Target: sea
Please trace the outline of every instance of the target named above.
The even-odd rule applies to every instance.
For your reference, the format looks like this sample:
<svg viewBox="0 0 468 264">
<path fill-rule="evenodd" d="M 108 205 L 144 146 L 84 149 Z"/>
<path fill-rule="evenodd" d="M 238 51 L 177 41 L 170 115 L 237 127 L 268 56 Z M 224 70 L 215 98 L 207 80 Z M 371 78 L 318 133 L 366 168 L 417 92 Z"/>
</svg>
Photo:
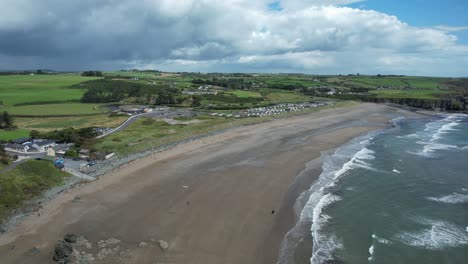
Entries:
<svg viewBox="0 0 468 264">
<path fill-rule="evenodd" d="M 341 263 L 358 264 L 369 263 L 396 264 L 400 263 L 423 264 L 468 264 L 468 115 L 458 114 L 442 114 L 426 118 L 397 118 L 393 120 L 394 126 L 388 129 L 373 132 L 353 140 L 335 150 L 322 156 L 323 170 L 317 181 L 295 201 L 298 223 L 288 234 L 283 242 L 279 263 Z"/>
</svg>

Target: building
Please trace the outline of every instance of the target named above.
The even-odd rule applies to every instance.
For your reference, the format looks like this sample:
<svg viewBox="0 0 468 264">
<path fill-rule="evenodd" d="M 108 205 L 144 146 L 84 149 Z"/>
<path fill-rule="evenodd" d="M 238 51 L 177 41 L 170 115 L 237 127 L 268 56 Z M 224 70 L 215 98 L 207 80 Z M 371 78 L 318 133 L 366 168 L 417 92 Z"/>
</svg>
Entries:
<svg viewBox="0 0 468 264">
<path fill-rule="evenodd" d="M 217 95 L 218 92 L 216 91 L 184 91 L 181 93 L 188 95 Z"/>
<path fill-rule="evenodd" d="M 47 151 L 46 155 L 51 157 L 55 157 L 56 156 L 55 151 L 53 148 L 48 148 Z"/>
<path fill-rule="evenodd" d="M 43 153 L 47 152 L 48 149 L 56 145 L 56 143 L 54 140 L 40 139 L 35 139 L 33 140 L 29 138 L 19 138 L 14 140 L 9 143 L 4 145 L 6 151 L 14 152 L 31 153 Z"/>
<path fill-rule="evenodd" d="M 28 152 L 26 151 L 30 148 L 26 145 L 25 145 L 14 143 L 9 143 L 5 145 L 4 146 L 6 151 L 19 152 Z"/>
<path fill-rule="evenodd" d="M 11 141 L 11 143 L 16 144 L 24 144 L 31 143 L 32 141 L 32 139 L 31 138 L 21 137 L 23 138 L 19 138 Z"/>
<path fill-rule="evenodd" d="M 36 150 L 36 152 L 47 152 L 48 149 L 56 145 L 56 142 L 53 140 L 34 140 L 31 144 L 31 148 L 32 148 Z"/>
</svg>

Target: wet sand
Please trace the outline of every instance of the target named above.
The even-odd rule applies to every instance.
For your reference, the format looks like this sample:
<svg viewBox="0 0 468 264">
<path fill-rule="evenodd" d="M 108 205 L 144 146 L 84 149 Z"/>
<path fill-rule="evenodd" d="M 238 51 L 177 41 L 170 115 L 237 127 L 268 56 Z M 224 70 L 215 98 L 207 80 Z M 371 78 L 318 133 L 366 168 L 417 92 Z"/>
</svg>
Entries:
<svg viewBox="0 0 468 264">
<path fill-rule="evenodd" d="M 93 255 L 96 263 L 199 263 L 208 264 L 231 263 L 275 263 L 282 237 L 294 224 L 293 204 L 299 194 L 308 187 L 321 172 L 321 162 L 313 162 L 313 175 L 297 178 L 308 162 L 319 159 L 322 152 L 333 149 L 355 137 L 372 130 L 381 129 L 389 125 L 388 120 L 405 111 L 381 105 L 361 104 L 350 107 L 326 109 L 309 115 L 239 128 L 197 141 L 178 146 L 170 150 L 129 163 L 91 183 L 82 185 L 61 194 L 47 203 L 38 215 L 32 215 L 0 238 L 0 249 L 1 263 L 51 263 L 55 244 L 60 239 L 67 233 L 74 233 L 85 237 L 93 246 L 86 252 Z M 120 239 L 119 246 L 103 257 L 96 242 L 111 238 Z M 163 251 L 158 245 L 157 240 L 167 241 L 169 248 Z"/>
</svg>

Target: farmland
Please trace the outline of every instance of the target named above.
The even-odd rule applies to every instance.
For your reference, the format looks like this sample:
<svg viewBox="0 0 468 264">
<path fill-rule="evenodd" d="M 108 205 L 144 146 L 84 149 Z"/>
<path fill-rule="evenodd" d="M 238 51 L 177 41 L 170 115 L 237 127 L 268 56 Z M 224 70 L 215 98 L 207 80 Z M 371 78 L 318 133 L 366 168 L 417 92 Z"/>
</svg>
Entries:
<svg viewBox="0 0 468 264">
<path fill-rule="evenodd" d="M 85 81 L 95 79 L 94 77 L 82 77 L 77 74 L 64 74 L 62 75 L 20 75 L 0 76 L 0 97 L 3 104 L 10 107 L 20 104 L 37 104 L 55 102 L 55 103 L 60 102 L 79 101 L 85 90 L 83 89 L 70 89 L 69 86 Z"/>
<path fill-rule="evenodd" d="M 104 105 L 96 104 L 87 104 L 70 102 L 70 103 L 51 104 L 25 105 L 18 106 L 14 107 L 5 107 L 1 110 L 7 111 L 14 115 L 19 116 L 71 116 L 88 115 L 99 114 L 107 111 Z"/>
<path fill-rule="evenodd" d="M 319 76 L 300 74 L 234 74 L 166 73 L 154 71 L 115 71 L 103 73 L 104 78 L 84 77 L 77 73 L 42 75 L 12 75 L 0 76 L 0 111 L 7 111 L 14 116 L 17 130 L 0 131 L 0 141 L 27 135 L 30 130 L 48 131 L 70 127 L 80 128 L 92 126 L 101 127 L 115 127 L 125 120 L 125 117 L 110 117 L 108 105 L 137 104 L 167 104 L 176 107 L 193 107 L 201 111 L 232 111 L 286 102 L 302 102 L 318 99 L 350 99 L 372 101 L 393 100 L 397 103 L 417 103 L 416 106 L 432 107 L 440 100 L 445 100 L 444 106 L 449 102 L 459 102 L 453 107 L 463 108 L 464 101 L 460 101 L 466 93 L 465 79 L 399 76 Z M 184 94 L 183 91 L 199 91 L 200 86 L 218 94 L 196 95 Z M 334 95 L 327 94 L 331 90 L 337 91 Z"/>
</svg>

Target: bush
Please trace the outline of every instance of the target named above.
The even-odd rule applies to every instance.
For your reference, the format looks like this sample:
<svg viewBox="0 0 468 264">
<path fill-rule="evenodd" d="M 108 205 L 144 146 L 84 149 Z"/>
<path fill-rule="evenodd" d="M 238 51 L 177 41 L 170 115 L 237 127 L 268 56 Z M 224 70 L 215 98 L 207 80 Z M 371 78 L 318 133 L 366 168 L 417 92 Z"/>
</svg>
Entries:
<svg viewBox="0 0 468 264">
<path fill-rule="evenodd" d="M 73 150 L 70 150 L 66 151 L 64 155 L 67 157 L 76 158 L 74 157 L 79 157 L 79 155 L 77 151 Z"/>
</svg>

